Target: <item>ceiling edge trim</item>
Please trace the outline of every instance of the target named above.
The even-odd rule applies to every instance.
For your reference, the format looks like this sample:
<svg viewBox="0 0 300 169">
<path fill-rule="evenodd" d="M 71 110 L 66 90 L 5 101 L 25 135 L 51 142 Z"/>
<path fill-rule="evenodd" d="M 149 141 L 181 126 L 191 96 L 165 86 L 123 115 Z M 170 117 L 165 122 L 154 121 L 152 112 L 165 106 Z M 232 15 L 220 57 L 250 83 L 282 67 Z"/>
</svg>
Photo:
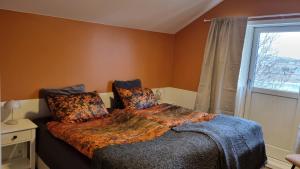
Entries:
<svg viewBox="0 0 300 169">
<path fill-rule="evenodd" d="M 172 32 L 171 34 L 176 34 L 183 29 L 189 25 L 194 21 L 206 13 L 212 9 L 217 6 L 225 0 L 220 0 L 218 3 L 214 4 L 213 2 L 207 5 L 202 12 L 195 16 L 191 19 L 186 22 L 186 23 L 179 27 L 177 31 Z"/>
<path fill-rule="evenodd" d="M 4 9 L 0 7 L 0 10 L 4 10 L 4 11 L 20 13 L 27 14 L 42 16 L 54 18 L 61 19 L 78 22 L 90 23 L 91 24 L 97 24 L 112 27 L 128 29 L 132 30 L 143 31 L 155 33 L 158 33 L 172 35 L 176 34 L 174 32 L 160 31 L 147 29 L 135 26 L 134 27 L 130 27 L 122 25 L 114 24 L 110 24 L 103 22 L 96 22 L 92 20 L 86 19 L 80 19 L 69 17 L 63 17 L 55 15 L 49 15 L 43 14 L 39 12 L 31 12 L 20 10 L 8 9 Z"/>
</svg>

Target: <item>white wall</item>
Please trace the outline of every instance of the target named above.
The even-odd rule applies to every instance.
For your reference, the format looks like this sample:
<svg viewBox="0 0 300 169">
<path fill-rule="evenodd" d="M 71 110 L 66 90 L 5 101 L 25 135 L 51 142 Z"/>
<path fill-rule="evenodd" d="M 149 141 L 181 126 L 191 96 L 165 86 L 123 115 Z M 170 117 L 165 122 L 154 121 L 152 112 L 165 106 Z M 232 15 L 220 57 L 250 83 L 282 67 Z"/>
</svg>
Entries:
<svg viewBox="0 0 300 169">
<path fill-rule="evenodd" d="M 170 87 L 164 87 L 166 88 L 161 88 L 153 89 L 154 93 L 158 90 L 159 90 L 161 94 L 161 98 L 160 102 L 162 103 L 166 103 L 175 104 L 184 107 L 193 109 L 195 101 L 196 96 L 196 92 Z M 21 102 L 21 106 L 22 107 L 17 110 L 15 110 L 14 117 L 16 119 L 25 118 L 34 119 L 47 116 L 51 115 L 44 100 L 42 99 L 29 99 L 27 100 L 20 100 Z M 100 95 L 103 101 L 107 108 L 109 108 L 111 103 L 110 102 L 110 97 L 113 97 L 112 91 L 107 93 L 100 93 Z M 11 118 L 8 111 L 4 109 L 4 102 L 1 102 L 1 107 L 2 111 L 1 115 L 2 117 L 2 121 L 5 121 Z"/>
<path fill-rule="evenodd" d="M 181 89 L 170 87 L 165 87 L 167 88 L 163 88 L 164 93 L 165 92 L 163 96 L 162 102 L 173 104 L 188 108 L 193 109 L 195 104 L 196 96 L 197 93 L 194 91 L 192 91 Z"/>
</svg>

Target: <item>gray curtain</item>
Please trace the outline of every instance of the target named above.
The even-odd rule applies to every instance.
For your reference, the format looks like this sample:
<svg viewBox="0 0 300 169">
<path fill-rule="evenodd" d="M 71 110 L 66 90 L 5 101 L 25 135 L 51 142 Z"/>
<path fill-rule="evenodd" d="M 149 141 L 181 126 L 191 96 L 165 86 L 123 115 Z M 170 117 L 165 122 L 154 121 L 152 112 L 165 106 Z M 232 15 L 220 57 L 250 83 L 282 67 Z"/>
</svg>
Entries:
<svg viewBox="0 0 300 169">
<path fill-rule="evenodd" d="M 241 62 L 244 39 L 247 26 L 247 17 L 228 17 L 224 18 L 217 18 L 212 20 L 205 49 L 204 57 L 199 85 L 196 99 L 195 108 L 197 110 L 212 113 L 223 113 L 233 115 L 234 113 L 237 85 Z"/>
</svg>

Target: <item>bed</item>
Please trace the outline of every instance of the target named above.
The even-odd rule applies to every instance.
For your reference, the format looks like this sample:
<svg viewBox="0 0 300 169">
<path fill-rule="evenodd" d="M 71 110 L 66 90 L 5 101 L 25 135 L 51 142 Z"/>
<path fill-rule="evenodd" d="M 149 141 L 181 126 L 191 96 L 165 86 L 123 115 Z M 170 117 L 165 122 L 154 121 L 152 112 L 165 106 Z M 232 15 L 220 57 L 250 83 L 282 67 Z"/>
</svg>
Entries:
<svg viewBox="0 0 300 169">
<path fill-rule="evenodd" d="M 117 168 L 121 169 L 129 168 L 133 169 L 144 168 L 183 168 L 222 169 L 228 168 L 255 169 L 262 167 L 266 161 L 266 157 L 264 144 L 260 126 L 254 122 L 238 118 L 220 115 L 216 116 L 204 113 L 195 112 L 178 106 L 166 104 L 161 104 L 151 108 L 136 111 L 124 110 L 114 110 L 106 120 L 99 119 L 99 123 L 106 123 L 99 126 L 108 126 L 106 130 L 111 128 L 110 118 L 116 119 L 121 118 L 122 120 L 116 120 L 121 124 L 130 121 L 138 121 L 151 127 L 144 129 L 142 125 L 137 130 L 135 125 L 129 127 L 132 132 L 125 133 L 127 136 L 120 135 L 121 139 L 110 137 L 113 141 L 109 144 L 103 145 L 103 141 L 99 143 L 86 144 L 86 139 L 83 143 L 81 138 L 86 138 L 86 132 L 77 132 L 80 131 L 90 131 L 95 129 L 89 126 L 98 125 L 91 121 L 91 125 L 84 124 L 78 128 L 74 125 L 63 125 L 59 123 L 53 122 L 48 123 L 51 119 L 39 119 L 35 121 L 39 128 L 37 131 L 37 153 L 42 160 L 51 168 L 60 169 L 74 168 L 87 169 Z M 123 127 L 116 125 L 114 131 L 120 131 Z M 129 136 L 129 141 L 123 140 Z M 125 122 L 123 115 L 126 114 Z M 88 130 L 82 130 L 83 127 Z"/>
</svg>

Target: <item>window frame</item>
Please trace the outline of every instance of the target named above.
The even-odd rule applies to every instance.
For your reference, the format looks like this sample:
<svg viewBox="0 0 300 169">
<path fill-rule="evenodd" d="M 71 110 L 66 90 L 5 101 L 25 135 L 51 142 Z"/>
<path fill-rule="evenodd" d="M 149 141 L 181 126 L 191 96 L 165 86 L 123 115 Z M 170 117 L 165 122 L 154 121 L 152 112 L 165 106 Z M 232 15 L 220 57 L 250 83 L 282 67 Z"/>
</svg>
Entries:
<svg viewBox="0 0 300 169">
<path fill-rule="evenodd" d="M 259 38 L 261 33 L 274 32 L 300 32 L 300 24 L 298 21 L 297 23 L 289 24 L 284 23 L 282 24 L 259 24 L 255 25 L 248 24 L 253 27 L 253 36 L 251 54 L 249 78 L 249 84 L 252 91 L 253 92 L 266 94 L 271 95 L 286 97 L 291 98 L 298 98 L 299 92 L 285 91 L 279 90 L 254 87 L 255 72 L 258 55 L 259 42 Z"/>
</svg>

